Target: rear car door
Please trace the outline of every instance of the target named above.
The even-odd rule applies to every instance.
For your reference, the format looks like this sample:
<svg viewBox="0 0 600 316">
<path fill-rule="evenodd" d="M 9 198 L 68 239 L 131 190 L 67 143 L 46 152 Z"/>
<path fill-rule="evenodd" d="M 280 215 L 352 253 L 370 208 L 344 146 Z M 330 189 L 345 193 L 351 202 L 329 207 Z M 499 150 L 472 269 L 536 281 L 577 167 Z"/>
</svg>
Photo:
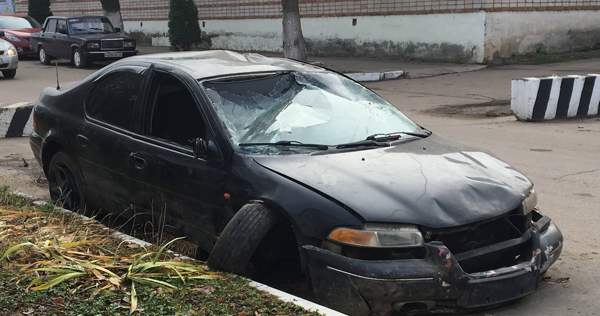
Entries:
<svg viewBox="0 0 600 316">
<path fill-rule="evenodd" d="M 129 173 L 131 160 L 130 153 L 131 140 L 140 129 L 140 102 L 145 81 L 146 67 L 129 66 L 119 68 L 101 77 L 94 82 L 85 104 L 86 120 L 85 126 L 76 137 L 82 154 L 82 170 L 90 188 L 87 195 L 88 203 L 96 209 L 102 209 L 129 216 L 133 186 L 131 177 Z"/>
<path fill-rule="evenodd" d="M 195 139 L 200 138 L 212 141 L 214 134 L 206 123 L 206 117 L 201 109 L 200 100 L 193 87 L 199 88 L 197 82 L 191 78 L 183 79 L 184 75 L 177 75 L 170 71 L 153 68 L 148 94 L 144 103 L 144 129 L 145 137 L 138 140 L 134 150 L 130 155 L 138 157 L 148 163 L 145 168 L 133 167 L 139 187 L 144 187 L 135 193 L 136 206 L 154 214 L 154 227 L 161 226 L 161 233 L 165 232 L 173 237 L 186 235 L 204 251 L 209 252 L 213 247 L 217 234 L 229 217 L 224 212 L 224 183 L 227 176 L 218 159 L 209 160 L 205 157 L 195 157 L 192 147 Z M 157 216 L 163 217 L 164 221 L 157 223 Z"/>
</svg>

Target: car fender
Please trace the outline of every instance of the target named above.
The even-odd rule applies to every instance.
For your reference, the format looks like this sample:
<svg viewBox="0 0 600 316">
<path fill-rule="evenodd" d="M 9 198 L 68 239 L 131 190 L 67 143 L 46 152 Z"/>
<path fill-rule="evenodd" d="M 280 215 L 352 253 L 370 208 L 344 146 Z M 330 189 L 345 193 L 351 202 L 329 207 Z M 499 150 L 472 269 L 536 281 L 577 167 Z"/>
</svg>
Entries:
<svg viewBox="0 0 600 316">
<path fill-rule="evenodd" d="M 253 179 L 248 183 L 244 185 L 248 187 L 238 188 L 239 192 L 249 192 L 240 194 L 243 198 L 241 205 L 253 201 L 259 201 L 278 213 L 287 220 L 293 226 L 297 241 L 300 245 L 309 244 L 320 246 L 321 241 L 326 238 L 330 231 L 338 226 L 359 227 L 363 225 L 363 219 L 354 212 L 332 198 L 328 197 L 313 189 L 261 166 L 252 159 L 247 159 L 236 157 L 233 165 L 241 166 L 236 162 L 240 162 L 243 167 L 239 167 L 233 172 L 241 179 Z"/>
</svg>

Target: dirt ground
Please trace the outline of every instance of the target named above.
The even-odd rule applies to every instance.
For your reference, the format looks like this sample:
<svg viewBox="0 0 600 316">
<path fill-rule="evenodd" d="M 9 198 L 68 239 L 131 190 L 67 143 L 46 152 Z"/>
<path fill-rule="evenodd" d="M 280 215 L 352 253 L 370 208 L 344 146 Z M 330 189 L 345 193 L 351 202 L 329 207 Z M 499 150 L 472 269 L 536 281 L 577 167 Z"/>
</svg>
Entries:
<svg viewBox="0 0 600 316">
<path fill-rule="evenodd" d="M 482 313 L 488 315 L 600 315 L 600 271 L 600 210 L 600 119 L 573 120 L 538 123 L 519 122 L 509 115 L 510 78 L 559 74 L 582 74 L 600 71 L 600 59 L 587 60 L 548 65 L 495 67 L 473 72 L 419 79 L 391 81 L 369 84 L 371 88 L 391 101 L 413 119 L 437 134 L 450 140 L 481 148 L 508 162 L 529 176 L 536 185 L 540 201 L 540 208 L 558 224 L 566 237 L 562 258 L 548 273 L 540 291 L 512 305 Z M 17 190 L 41 197 L 47 196 L 41 173 L 33 160 L 26 139 L 0 140 L 0 184 L 7 184 Z M 0 96 L 0 104 L 9 101 L 23 101 L 34 99 L 39 93 L 39 87 L 32 88 L 25 78 L 34 74 L 28 72 L 29 66 L 25 62 L 22 83 L 10 82 L 16 94 L 9 97 Z M 52 68 L 35 69 L 37 84 L 53 85 L 52 74 L 38 72 L 54 72 Z M 72 70 L 67 77 L 74 80 L 86 75 L 86 71 Z M 0 80 L 0 89 L 4 90 L 4 82 Z"/>
</svg>

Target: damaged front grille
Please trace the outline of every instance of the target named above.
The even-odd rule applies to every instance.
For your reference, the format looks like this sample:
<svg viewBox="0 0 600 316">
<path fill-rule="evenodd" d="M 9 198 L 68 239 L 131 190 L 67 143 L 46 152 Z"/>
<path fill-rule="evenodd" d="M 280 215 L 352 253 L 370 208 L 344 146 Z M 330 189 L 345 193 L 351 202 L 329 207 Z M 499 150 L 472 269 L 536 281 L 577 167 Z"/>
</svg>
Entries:
<svg viewBox="0 0 600 316">
<path fill-rule="evenodd" d="M 529 229 L 531 221 L 530 216 L 523 216 L 519 209 L 497 219 L 481 222 L 451 230 L 430 230 L 425 232 L 425 238 L 427 242 L 437 241 L 443 243 L 454 255 L 465 272 L 470 273 L 482 272 L 514 265 L 529 260 L 532 252 L 531 233 Z"/>
</svg>

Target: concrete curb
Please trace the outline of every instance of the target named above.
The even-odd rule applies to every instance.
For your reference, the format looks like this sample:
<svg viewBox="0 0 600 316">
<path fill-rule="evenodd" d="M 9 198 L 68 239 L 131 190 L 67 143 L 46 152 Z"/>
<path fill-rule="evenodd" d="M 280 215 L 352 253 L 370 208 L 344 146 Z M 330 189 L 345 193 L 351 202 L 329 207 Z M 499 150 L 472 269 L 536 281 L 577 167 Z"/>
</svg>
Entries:
<svg viewBox="0 0 600 316">
<path fill-rule="evenodd" d="M 315 312 L 325 316 L 345 316 L 346 314 L 341 313 L 326 307 L 290 294 L 255 281 L 248 280 L 248 285 L 255 288 L 260 291 L 267 293 L 275 297 L 284 302 L 293 304 L 302 308 L 308 311 Z M 148 242 L 120 232 L 116 231 L 111 235 L 120 240 L 130 242 L 145 247 L 151 246 L 152 244 Z M 13 193 L 26 199 L 36 206 L 43 206 L 47 204 L 47 201 L 37 199 L 21 192 L 13 192 Z M 94 221 L 96 220 L 80 214 L 57 206 L 55 210 L 68 214 L 76 216 L 89 221 Z M 196 260 L 189 257 L 173 252 L 169 250 L 169 252 L 180 258 L 187 260 Z"/>
<path fill-rule="evenodd" d="M 31 135 L 32 130 L 32 122 L 31 115 L 33 108 L 33 104 L 26 102 L 22 102 L 0 107 L 0 138 L 19 137 Z"/>
<path fill-rule="evenodd" d="M 590 74 L 585 76 L 578 75 L 562 76 L 563 77 L 555 76 L 539 78 L 527 78 L 512 80 L 511 87 L 511 109 L 517 119 L 525 121 L 540 121 L 558 119 L 583 118 L 596 116 L 600 114 L 599 108 L 600 100 L 600 75 L 596 74 Z"/>
<path fill-rule="evenodd" d="M 368 72 L 350 73 L 344 74 L 356 81 L 363 82 L 371 82 L 380 81 L 395 80 L 400 79 L 406 77 L 406 72 L 402 70 L 395 70 L 397 71 L 377 72 Z"/>
</svg>

